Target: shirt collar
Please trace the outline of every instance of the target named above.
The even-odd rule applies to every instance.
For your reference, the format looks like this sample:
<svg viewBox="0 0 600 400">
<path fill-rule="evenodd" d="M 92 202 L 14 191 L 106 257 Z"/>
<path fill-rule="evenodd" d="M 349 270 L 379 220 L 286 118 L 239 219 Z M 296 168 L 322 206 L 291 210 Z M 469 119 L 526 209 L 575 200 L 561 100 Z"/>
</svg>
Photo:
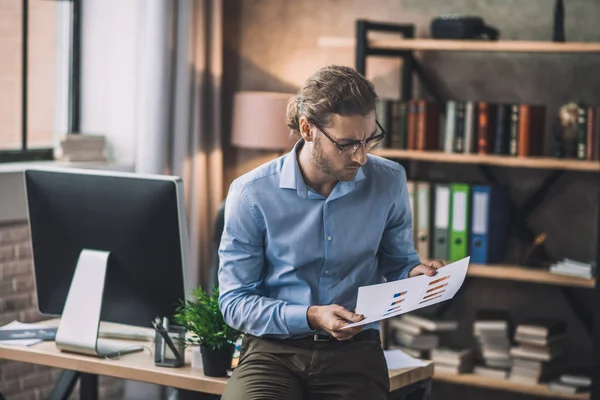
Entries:
<svg viewBox="0 0 600 400">
<path fill-rule="evenodd" d="M 308 189 L 302 177 L 299 167 L 297 158 L 298 156 L 298 150 L 304 145 L 304 140 L 300 139 L 294 146 L 292 150 L 286 155 L 283 164 L 279 181 L 279 187 L 286 189 L 295 189 L 299 196 L 307 198 L 308 193 Z M 341 182 L 344 194 L 353 190 L 357 182 L 366 179 L 362 165 L 358 170 L 356 175 L 353 181 Z"/>
</svg>

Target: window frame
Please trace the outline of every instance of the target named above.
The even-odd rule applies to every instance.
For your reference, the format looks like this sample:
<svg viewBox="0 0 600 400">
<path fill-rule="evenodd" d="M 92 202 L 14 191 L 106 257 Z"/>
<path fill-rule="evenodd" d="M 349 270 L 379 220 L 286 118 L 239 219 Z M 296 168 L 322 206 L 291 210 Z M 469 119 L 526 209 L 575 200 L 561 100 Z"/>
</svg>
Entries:
<svg viewBox="0 0 600 400">
<path fill-rule="evenodd" d="M 63 29 L 67 37 L 62 37 L 63 42 L 58 44 L 56 52 L 57 60 L 63 62 L 62 77 L 66 82 L 61 82 L 66 91 L 56 90 L 55 97 L 57 105 L 55 112 L 55 133 L 78 133 L 80 122 L 80 93 L 81 49 L 81 6 L 82 0 L 47 0 L 66 4 L 57 11 L 58 29 Z M 22 18 L 21 35 L 22 39 L 21 56 L 22 65 L 21 88 L 21 148 L 0 150 L 0 163 L 35 161 L 54 161 L 54 147 L 44 148 L 28 148 L 28 105 L 29 29 L 29 0 L 22 0 Z"/>
</svg>

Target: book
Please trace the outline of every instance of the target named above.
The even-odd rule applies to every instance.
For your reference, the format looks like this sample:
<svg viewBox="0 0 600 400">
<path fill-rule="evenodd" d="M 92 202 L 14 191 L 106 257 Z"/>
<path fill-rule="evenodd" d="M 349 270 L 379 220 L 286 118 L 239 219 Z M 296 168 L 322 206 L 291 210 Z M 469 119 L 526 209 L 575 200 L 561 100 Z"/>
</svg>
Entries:
<svg viewBox="0 0 600 400">
<path fill-rule="evenodd" d="M 458 322 L 454 320 L 443 319 L 439 317 L 431 315 L 418 314 L 410 313 L 402 316 L 401 320 L 415 326 L 423 328 L 425 330 L 434 332 L 441 331 L 452 331 L 458 329 Z"/>
</svg>

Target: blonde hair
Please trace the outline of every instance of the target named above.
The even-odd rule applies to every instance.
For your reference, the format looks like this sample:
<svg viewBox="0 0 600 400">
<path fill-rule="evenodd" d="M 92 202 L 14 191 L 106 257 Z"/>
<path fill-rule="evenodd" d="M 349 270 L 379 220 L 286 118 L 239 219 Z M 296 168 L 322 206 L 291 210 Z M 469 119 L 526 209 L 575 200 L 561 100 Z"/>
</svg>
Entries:
<svg viewBox="0 0 600 400">
<path fill-rule="evenodd" d="M 356 115 L 365 115 L 375 110 L 377 96 L 373 84 L 353 68 L 342 66 L 332 65 L 321 68 L 306 80 L 302 88 L 288 101 L 286 114 L 287 124 L 291 131 L 291 136 L 300 137 L 299 124 L 300 119 L 303 115 L 312 123 L 322 126 L 326 126 L 332 113 L 343 116 Z"/>
</svg>

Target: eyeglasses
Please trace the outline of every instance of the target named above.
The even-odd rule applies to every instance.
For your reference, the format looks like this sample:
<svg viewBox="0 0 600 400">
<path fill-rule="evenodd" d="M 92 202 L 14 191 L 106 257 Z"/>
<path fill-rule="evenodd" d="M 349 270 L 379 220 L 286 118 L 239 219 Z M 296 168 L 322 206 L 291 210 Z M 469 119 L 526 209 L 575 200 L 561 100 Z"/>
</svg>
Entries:
<svg viewBox="0 0 600 400">
<path fill-rule="evenodd" d="M 381 126 L 377 120 L 376 121 L 377 126 L 381 132 L 363 140 L 359 141 L 353 141 L 349 143 L 343 144 L 338 143 L 337 141 L 320 126 L 313 122 L 313 124 L 335 145 L 339 149 L 340 153 L 345 152 L 354 155 L 363 144 L 367 152 L 374 148 L 382 142 L 386 134 L 385 130 Z"/>
</svg>

